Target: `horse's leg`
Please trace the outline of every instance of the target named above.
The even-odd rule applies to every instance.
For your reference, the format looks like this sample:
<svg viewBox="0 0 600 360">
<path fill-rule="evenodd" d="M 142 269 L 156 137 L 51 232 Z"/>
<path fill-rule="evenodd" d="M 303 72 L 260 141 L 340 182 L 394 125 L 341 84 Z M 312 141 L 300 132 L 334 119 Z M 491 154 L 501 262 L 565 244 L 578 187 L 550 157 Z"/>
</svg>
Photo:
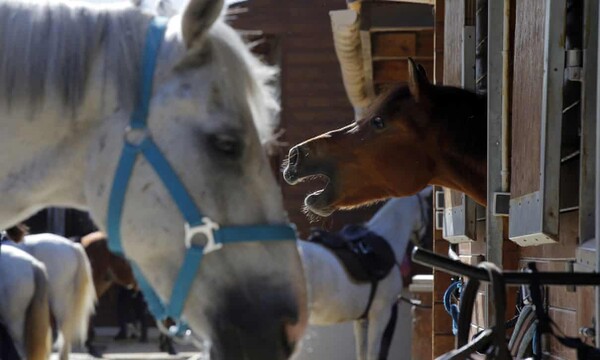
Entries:
<svg viewBox="0 0 600 360">
<path fill-rule="evenodd" d="M 367 346 L 369 322 L 367 319 L 362 319 L 354 321 L 354 331 L 356 347 L 357 360 L 367 360 Z"/>
<path fill-rule="evenodd" d="M 60 350 L 59 359 L 62 360 L 68 360 L 71 349 L 71 342 L 63 338 L 63 341 L 62 346 Z"/>
<path fill-rule="evenodd" d="M 380 281 L 375 296 L 368 314 L 369 326 L 368 331 L 367 360 L 386 360 L 394 333 L 397 316 L 397 298 L 402 289 L 402 279 L 399 271 L 393 270 L 387 277 Z"/>
</svg>

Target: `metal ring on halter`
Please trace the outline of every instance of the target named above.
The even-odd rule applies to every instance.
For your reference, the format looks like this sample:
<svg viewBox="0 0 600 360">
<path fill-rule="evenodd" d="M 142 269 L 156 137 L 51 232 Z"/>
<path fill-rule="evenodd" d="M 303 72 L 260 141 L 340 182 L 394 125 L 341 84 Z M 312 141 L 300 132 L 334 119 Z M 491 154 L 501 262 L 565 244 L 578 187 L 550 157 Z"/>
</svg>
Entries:
<svg viewBox="0 0 600 360">
<path fill-rule="evenodd" d="M 197 245 L 203 248 L 203 254 L 205 255 L 211 252 L 218 250 L 222 248 L 223 244 L 215 242 L 215 230 L 219 230 L 220 225 L 207 217 L 202 217 L 202 225 L 190 226 L 187 222 L 185 225 L 185 245 L 188 249 L 194 245 L 193 242 L 194 237 L 198 234 L 201 234 L 205 236 L 206 240 L 205 244 Z"/>
<path fill-rule="evenodd" d="M 179 334 L 177 330 L 174 330 L 175 326 L 166 327 L 162 320 L 156 320 L 156 324 L 158 329 L 162 334 L 167 336 L 172 339 L 179 344 L 187 345 L 192 343 L 192 334 L 190 330 L 186 330 L 183 334 Z"/>
<path fill-rule="evenodd" d="M 183 335 L 179 335 L 177 331 L 172 329 L 174 326 L 168 328 L 164 325 L 163 321 L 156 320 L 156 325 L 159 331 L 170 338 L 178 344 L 183 345 L 193 345 L 199 349 L 203 349 L 209 347 L 209 342 L 194 335 L 192 331 L 188 329 Z"/>
</svg>

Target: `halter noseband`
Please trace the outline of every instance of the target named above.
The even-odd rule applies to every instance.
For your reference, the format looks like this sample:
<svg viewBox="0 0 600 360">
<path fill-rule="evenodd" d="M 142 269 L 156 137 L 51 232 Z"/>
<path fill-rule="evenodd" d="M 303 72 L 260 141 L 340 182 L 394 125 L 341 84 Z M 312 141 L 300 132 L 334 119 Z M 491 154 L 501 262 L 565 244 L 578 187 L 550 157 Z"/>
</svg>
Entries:
<svg viewBox="0 0 600 360">
<path fill-rule="evenodd" d="M 120 231 L 124 203 L 128 184 L 134 169 L 136 160 L 139 155 L 145 157 L 168 191 L 185 220 L 185 241 L 186 253 L 167 304 L 163 302 L 148 282 L 135 262 L 129 260 L 137 281 L 148 305 L 148 309 L 159 322 L 168 318 L 174 320 L 177 325 L 169 330 L 170 335 L 182 337 L 191 333 L 181 318 L 184 306 L 204 254 L 219 250 L 224 244 L 242 242 L 296 240 L 296 231 L 292 224 L 240 226 L 222 226 L 202 214 L 177 174 L 152 139 L 147 123 L 156 60 L 166 29 L 167 19 L 157 17 L 152 20 L 147 32 L 142 66 L 141 83 L 139 99 L 130 119 L 129 126 L 125 132 L 123 149 L 115 174 L 109 200 L 107 222 L 108 245 L 111 251 L 124 256 Z M 195 240 L 199 234 L 204 236 L 205 242 L 199 244 Z"/>
</svg>

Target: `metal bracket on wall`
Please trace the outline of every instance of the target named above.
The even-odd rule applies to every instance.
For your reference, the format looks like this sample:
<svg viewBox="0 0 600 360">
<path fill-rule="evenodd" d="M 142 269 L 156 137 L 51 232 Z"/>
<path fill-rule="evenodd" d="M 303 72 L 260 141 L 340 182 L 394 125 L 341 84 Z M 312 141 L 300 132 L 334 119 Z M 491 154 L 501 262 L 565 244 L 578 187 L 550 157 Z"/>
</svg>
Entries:
<svg viewBox="0 0 600 360">
<path fill-rule="evenodd" d="M 510 201 L 510 193 L 506 192 L 495 192 L 493 195 L 493 215 L 498 216 L 509 217 Z"/>
<path fill-rule="evenodd" d="M 557 242 L 558 237 L 550 236 L 543 227 L 545 223 L 543 217 L 541 202 L 541 197 L 540 190 L 536 192 L 511 200 L 509 230 L 509 236 L 511 240 L 522 246 L 527 246 L 538 245 Z"/>
<path fill-rule="evenodd" d="M 443 212 L 444 216 L 443 227 L 443 238 L 451 243 L 457 243 L 470 242 L 476 240 L 476 207 L 477 205 L 473 200 L 462 194 L 463 199 L 461 205 L 445 208 Z"/>
<path fill-rule="evenodd" d="M 575 271 L 586 272 L 594 272 L 596 269 L 596 242 L 595 238 L 583 242 L 576 250 L 576 256 Z"/>
</svg>

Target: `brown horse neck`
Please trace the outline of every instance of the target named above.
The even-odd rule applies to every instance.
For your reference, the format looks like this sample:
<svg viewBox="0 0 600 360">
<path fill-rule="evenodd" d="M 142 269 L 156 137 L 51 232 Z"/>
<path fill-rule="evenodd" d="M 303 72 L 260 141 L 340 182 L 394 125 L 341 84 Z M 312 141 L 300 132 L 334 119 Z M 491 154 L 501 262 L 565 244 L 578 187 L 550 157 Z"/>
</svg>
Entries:
<svg viewBox="0 0 600 360">
<path fill-rule="evenodd" d="M 439 132 L 436 132 L 438 149 L 435 153 L 437 168 L 433 183 L 437 185 L 445 186 L 465 193 L 482 205 L 486 205 L 487 200 L 487 101 L 485 97 L 463 89 L 441 86 L 435 86 L 434 97 L 436 103 L 434 116 L 438 119 Z"/>
<path fill-rule="evenodd" d="M 452 154 L 448 154 L 445 159 L 440 160 L 436 175 L 432 181 L 432 185 L 444 186 L 459 191 L 463 192 L 483 206 L 487 206 L 487 163 L 464 157 L 457 159 Z"/>
</svg>

